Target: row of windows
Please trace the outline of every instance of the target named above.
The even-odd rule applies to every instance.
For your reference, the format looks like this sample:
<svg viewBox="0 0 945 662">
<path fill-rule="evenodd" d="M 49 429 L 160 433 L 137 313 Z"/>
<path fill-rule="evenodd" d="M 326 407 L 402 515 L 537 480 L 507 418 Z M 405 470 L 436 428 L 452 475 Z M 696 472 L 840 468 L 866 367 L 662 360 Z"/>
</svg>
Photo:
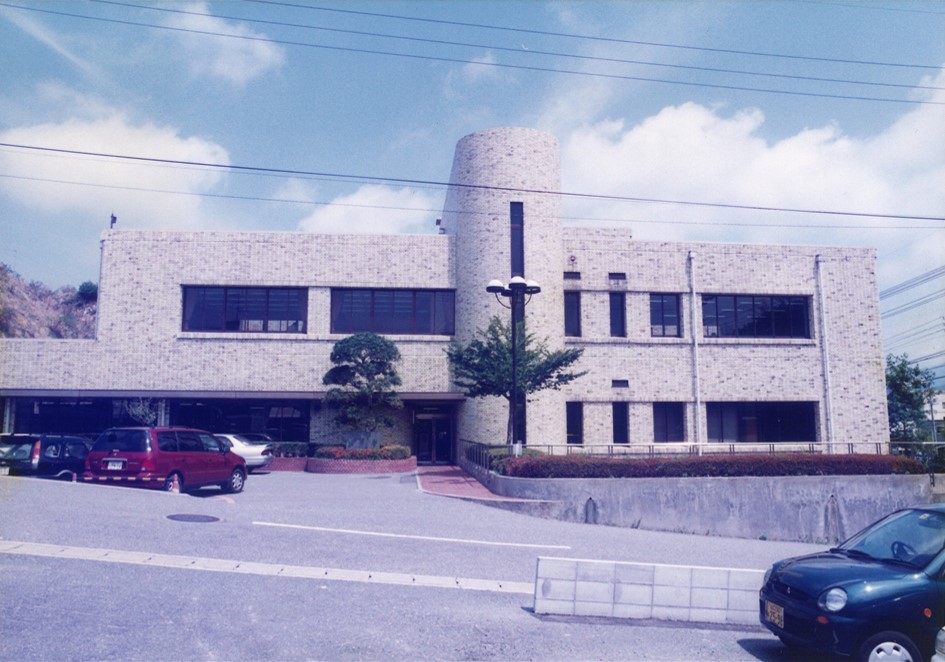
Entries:
<svg viewBox="0 0 945 662">
<path fill-rule="evenodd" d="M 308 288 L 195 286 L 183 286 L 183 331 L 205 332 L 304 333 L 307 316 Z M 454 292 L 444 290 L 343 289 L 331 289 L 331 333 L 369 332 L 395 334 L 454 335 Z"/>
<path fill-rule="evenodd" d="M 733 295 L 702 295 L 703 337 L 784 338 L 810 338 L 810 298 L 802 296 Z M 683 337 L 679 294 L 650 293 L 650 336 L 655 337 Z M 610 333 L 611 337 L 627 337 L 626 293 L 612 291 L 609 295 Z M 581 291 L 565 291 L 564 299 L 565 336 L 581 337 Z"/>
<path fill-rule="evenodd" d="M 196 286 L 183 286 L 183 331 L 203 332 L 304 333 L 306 329 L 308 288 Z M 373 332 L 384 334 L 455 335 L 455 294 L 451 290 L 349 289 L 333 288 L 331 292 L 331 333 Z M 802 296 L 702 295 L 703 332 L 705 337 L 786 338 L 810 338 L 810 299 Z M 651 293 L 650 298 L 650 332 L 652 337 L 681 337 L 683 333 L 679 294 Z M 610 336 L 627 337 L 626 293 L 612 291 L 609 295 Z M 566 291 L 564 295 L 565 336 L 581 337 L 581 291 Z"/>
<path fill-rule="evenodd" d="M 711 402 L 706 404 L 707 440 L 714 443 L 748 443 L 815 442 L 817 406 L 815 402 Z M 652 404 L 653 424 L 653 442 L 657 443 L 685 441 L 685 402 L 659 402 Z M 584 444 L 584 415 L 582 402 L 566 402 L 566 439 L 568 444 Z M 612 444 L 626 444 L 630 442 L 629 425 L 629 402 L 612 402 Z"/>
</svg>

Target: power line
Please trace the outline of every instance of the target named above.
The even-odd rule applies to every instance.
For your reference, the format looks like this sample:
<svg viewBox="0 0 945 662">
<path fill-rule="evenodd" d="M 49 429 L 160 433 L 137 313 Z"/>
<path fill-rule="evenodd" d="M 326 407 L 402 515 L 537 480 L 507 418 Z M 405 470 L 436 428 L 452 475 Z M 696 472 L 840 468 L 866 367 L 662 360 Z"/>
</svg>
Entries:
<svg viewBox="0 0 945 662">
<path fill-rule="evenodd" d="M 250 41 L 345 52 L 460 64 L 558 74 L 628 81 L 644 82 L 705 88 L 818 98 L 830 98 L 851 101 L 860 101 L 917 105 L 945 105 L 945 101 L 937 101 L 913 99 L 900 99 L 854 95 L 844 95 L 755 87 L 668 80 L 648 77 L 580 71 L 537 66 L 492 62 L 484 62 L 439 56 L 410 54 L 374 49 L 334 46 L 271 38 L 153 24 L 110 18 L 98 17 L 0 2 L 0 6 L 29 11 L 116 24 Z"/>
<path fill-rule="evenodd" d="M 885 319 L 916 308 L 931 302 L 945 297 L 945 289 L 942 289 L 908 303 L 889 310 L 885 312 L 881 313 L 881 318 Z"/>
<path fill-rule="evenodd" d="M 879 295 L 880 300 L 890 297 L 913 288 L 937 278 L 945 274 L 945 265 L 919 275 L 913 278 L 881 291 Z"/>
<path fill-rule="evenodd" d="M 643 41 L 593 35 L 568 33 L 485 24 L 463 22 L 450 20 L 414 17 L 401 15 L 304 5 L 274 0 L 244 0 L 244 2 L 266 5 L 281 6 L 307 10 L 387 18 L 436 24 L 478 28 L 529 34 L 625 44 L 651 46 L 656 47 L 763 57 L 862 65 L 939 70 L 941 65 L 897 63 L 832 58 L 768 52 L 693 46 L 688 45 Z"/>
<path fill-rule="evenodd" d="M 945 216 L 912 215 L 779 207 L 756 205 L 748 205 L 626 196 L 504 187 L 369 175 L 354 175 L 294 169 L 213 163 L 76 150 L 22 144 L 0 143 L 0 147 L 5 147 L 43 152 L 97 157 L 140 162 L 194 166 L 225 170 L 291 175 L 333 177 L 342 180 L 369 181 L 404 184 L 416 184 L 458 188 L 560 196 L 565 198 L 602 200 L 658 204 L 670 204 L 714 208 L 840 216 L 849 216 L 867 218 L 927 221 L 945 221 Z"/>
<path fill-rule="evenodd" d="M 629 64 L 715 73 L 720 73 L 775 78 L 813 82 L 819 82 L 925 90 L 945 90 L 945 87 L 915 84 L 880 82 L 784 74 L 658 62 L 547 51 L 534 48 L 523 49 L 487 44 L 454 41 L 329 27 L 228 15 L 216 13 L 212 17 L 222 19 L 273 26 L 297 28 L 358 36 L 376 37 L 420 43 L 481 49 L 531 56 L 549 56 L 615 64 Z M 206 17 L 209 15 L 201 12 L 152 6 L 146 7 L 116 0 L 85 0 L 97 4 L 111 5 L 190 16 Z"/>
</svg>

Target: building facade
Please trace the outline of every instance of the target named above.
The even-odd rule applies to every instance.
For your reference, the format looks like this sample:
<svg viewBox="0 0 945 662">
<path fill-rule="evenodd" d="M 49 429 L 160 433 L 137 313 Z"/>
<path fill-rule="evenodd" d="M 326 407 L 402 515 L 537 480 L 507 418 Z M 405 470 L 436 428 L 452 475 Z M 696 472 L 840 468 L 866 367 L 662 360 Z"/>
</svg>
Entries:
<svg viewBox="0 0 945 662">
<path fill-rule="evenodd" d="M 488 281 L 521 275 L 542 285 L 525 309 L 526 328 L 553 348 L 574 347 L 585 350 L 577 368 L 588 373 L 562 390 L 534 393 L 527 402 L 525 427 L 529 446 L 623 449 L 662 444 L 706 448 L 776 444 L 814 445 L 825 452 L 874 451 L 888 440 L 884 375 L 874 251 L 847 248 L 635 241 L 627 231 L 562 226 L 558 144 L 553 137 L 530 129 L 495 129 L 467 136 L 458 143 L 438 235 L 320 235 L 305 233 L 206 233 L 109 230 L 103 233 L 97 335 L 94 340 L 0 339 L 0 392 L 4 431 L 96 432 L 112 424 L 129 424 L 127 402 L 151 401 L 161 423 L 196 426 L 219 432 L 265 431 L 280 440 L 333 443 L 345 438 L 322 405 L 333 343 L 357 331 L 374 331 L 394 340 L 403 357 L 398 367 L 405 407 L 387 438 L 411 445 L 421 462 L 453 462 L 459 440 L 504 443 L 508 409 L 502 398 L 468 399 L 452 384 L 445 351 L 451 339 L 467 342 L 496 315 L 509 315 L 485 289 Z"/>
</svg>

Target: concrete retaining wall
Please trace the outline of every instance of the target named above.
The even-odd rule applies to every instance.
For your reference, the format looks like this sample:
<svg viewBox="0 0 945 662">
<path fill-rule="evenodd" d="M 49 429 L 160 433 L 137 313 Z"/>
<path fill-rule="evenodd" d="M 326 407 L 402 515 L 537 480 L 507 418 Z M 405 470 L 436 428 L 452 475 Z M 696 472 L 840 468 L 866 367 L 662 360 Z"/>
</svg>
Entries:
<svg viewBox="0 0 945 662">
<path fill-rule="evenodd" d="M 503 496 L 552 502 L 541 510 L 545 515 L 558 519 L 615 526 L 706 535 L 830 544 L 842 541 L 877 519 L 899 508 L 930 502 L 932 489 L 928 475 L 828 476 L 710 478 L 538 479 L 510 478 L 466 467 L 494 493 Z"/>
<path fill-rule="evenodd" d="M 763 578 L 763 571 L 753 570 L 585 560 L 539 557 L 536 576 L 534 607 L 536 613 L 547 614 L 664 620 L 747 625 L 758 624 L 758 594 Z"/>
</svg>

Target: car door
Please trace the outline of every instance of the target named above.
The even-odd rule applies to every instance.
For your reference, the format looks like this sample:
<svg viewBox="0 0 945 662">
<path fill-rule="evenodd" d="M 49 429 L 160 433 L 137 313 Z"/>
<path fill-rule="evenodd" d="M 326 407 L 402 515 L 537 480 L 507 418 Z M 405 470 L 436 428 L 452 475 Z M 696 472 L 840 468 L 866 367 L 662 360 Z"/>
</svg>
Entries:
<svg viewBox="0 0 945 662">
<path fill-rule="evenodd" d="M 180 456 L 183 466 L 185 484 L 190 487 L 195 487 L 209 482 L 204 449 L 198 434 L 194 431 L 188 430 L 178 430 L 177 435 Z"/>
<path fill-rule="evenodd" d="M 199 435 L 203 448 L 202 461 L 206 467 L 206 479 L 207 483 L 221 483 L 229 478 L 229 472 L 230 468 L 222 445 L 219 439 L 208 433 L 200 433 Z"/>
</svg>

